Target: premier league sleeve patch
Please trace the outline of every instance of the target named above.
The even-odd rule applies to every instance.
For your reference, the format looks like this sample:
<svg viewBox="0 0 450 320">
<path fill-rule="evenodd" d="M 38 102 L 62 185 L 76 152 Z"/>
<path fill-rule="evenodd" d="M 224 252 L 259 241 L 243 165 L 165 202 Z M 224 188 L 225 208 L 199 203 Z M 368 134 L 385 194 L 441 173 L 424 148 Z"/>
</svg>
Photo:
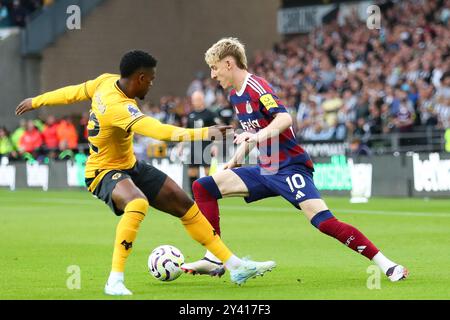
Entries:
<svg viewBox="0 0 450 320">
<path fill-rule="evenodd" d="M 134 119 L 143 115 L 141 111 L 136 106 L 132 104 L 129 104 L 126 106 L 128 111 L 133 119 Z"/>
<path fill-rule="evenodd" d="M 272 95 L 273 94 L 268 93 L 263 95 L 262 95 L 259 100 L 264 106 L 267 110 L 271 110 L 269 109 L 274 108 L 278 107 L 278 105 Z"/>
</svg>

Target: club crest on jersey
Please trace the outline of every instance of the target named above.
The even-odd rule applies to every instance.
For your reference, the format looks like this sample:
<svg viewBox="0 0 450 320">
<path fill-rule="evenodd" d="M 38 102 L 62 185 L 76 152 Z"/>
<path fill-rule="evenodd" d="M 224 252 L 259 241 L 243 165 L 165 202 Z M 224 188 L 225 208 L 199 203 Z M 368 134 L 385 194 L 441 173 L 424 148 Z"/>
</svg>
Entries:
<svg viewBox="0 0 450 320">
<path fill-rule="evenodd" d="M 121 173 L 116 173 L 112 176 L 112 180 L 116 180 L 120 178 L 121 177 Z"/>
<path fill-rule="evenodd" d="M 261 103 L 264 105 L 267 110 L 271 110 L 270 109 L 278 106 L 272 95 L 269 92 L 268 94 L 262 95 L 260 98 Z"/>
<path fill-rule="evenodd" d="M 248 113 L 252 113 L 253 111 L 252 107 L 249 101 L 247 101 L 246 104 L 246 112 Z"/>
<path fill-rule="evenodd" d="M 141 111 L 134 105 L 132 104 L 128 104 L 127 107 L 128 111 L 133 119 L 138 117 L 142 115 Z"/>
</svg>

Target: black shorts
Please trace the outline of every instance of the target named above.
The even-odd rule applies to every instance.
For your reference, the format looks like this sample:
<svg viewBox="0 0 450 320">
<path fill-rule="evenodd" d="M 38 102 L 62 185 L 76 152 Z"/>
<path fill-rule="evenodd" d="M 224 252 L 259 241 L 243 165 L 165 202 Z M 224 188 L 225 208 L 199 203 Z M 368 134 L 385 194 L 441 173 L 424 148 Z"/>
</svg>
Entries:
<svg viewBox="0 0 450 320">
<path fill-rule="evenodd" d="M 92 194 L 106 203 L 116 215 L 121 216 L 123 212 L 115 207 L 112 198 L 112 193 L 117 183 L 123 179 L 130 178 L 133 182 L 144 194 L 150 203 L 155 199 L 163 185 L 167 177 L 165 173 L 156 168 L 144 161 L 138 161 L 133 168 L 126 170 L 112 170 L 105 175 L 93 191 Z M 88 188 L 95 178 L 86 178 L 86 184 Z"/>
</svg>

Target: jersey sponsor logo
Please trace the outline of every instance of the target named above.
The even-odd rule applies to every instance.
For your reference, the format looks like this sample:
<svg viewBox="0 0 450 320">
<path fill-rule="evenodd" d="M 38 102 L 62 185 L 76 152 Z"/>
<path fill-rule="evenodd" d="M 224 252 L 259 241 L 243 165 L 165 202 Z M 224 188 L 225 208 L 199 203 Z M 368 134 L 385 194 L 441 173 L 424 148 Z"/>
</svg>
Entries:
<svg viewBox="0 0 450 320">
<path fill-rule="evenodd" d="M 246 121 L 239 120 L 242 127 L 245 131 L 251 130 L 252 129 L 261 128 L 261 126 L 258 121 L 257 119 L 252 120 L 250 119 Z"/>
<path fill-rule="evenodd" d="M 253 111 L 253 109 L 249 101 L 247 101 L 246 104 L 246 112 L 248 113 L 252 113 Z"/>
<path fill-rule="evenodd" d="M 106 105 L 102 102 L 101 98 L 101 94 L 100 93 L 96 93 L 94 98 L 96 102 L 98 111 L 102 114 L 104 114 L 106 110 Z"/>
<path fill-rule="evenodd" d="M 142 115 L 142 113 L 136 106 L 132 104 L 128 104 L 127 106 L 128 112 L 132 115 L 130 116 L 134 119 Z"/>
<path fill-rule="evenodd" d="M 278 107 L 277 103 L 276 102 L 271 94 L 266 94 L 260 97 L 261 104 L 262 103 L 268 111 L 269 110 L 272 108 L 277 107 Z"/>
</svg>

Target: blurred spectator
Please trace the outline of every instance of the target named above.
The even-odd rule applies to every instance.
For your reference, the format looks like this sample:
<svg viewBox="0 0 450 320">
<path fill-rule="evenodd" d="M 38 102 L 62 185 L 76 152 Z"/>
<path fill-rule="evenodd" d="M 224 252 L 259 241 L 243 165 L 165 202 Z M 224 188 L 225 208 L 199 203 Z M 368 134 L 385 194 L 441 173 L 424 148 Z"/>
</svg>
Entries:
<svg viewBox="0 0 450 320">
<path fill-rule="evenodd" d="M 13 146 L 16 151 L 19 150 L 19 142 L 22 136 L 26 130 L 26 126 L 27 122 L 25 119 L 21 118 L 20 120 L 19 127 L 15 130 L 11 136 L 11 140 L 13 144 Z"/>
<path fill-rule="evenodd" d="M 43 129 L 42 134 L 46 151 L 47 154 L 49 158 L 56 159 L 58 151 L 59 143 L 58 133 L 57 132 L 58 124 L 54 115 L 49 115 L 47 118 L 46 122 Z"/>
<path fill-rule="evenodd" d="M 10 12 L 10 17 L 13 25 L 21 27 L 24 27 L 26 23 L 26 18 L 28 14 L 28 12 L 25 5 L 20 2 L 22 1 L 18 0 L 14 0 L 11 7 Z"/>
<path fill-rule="evenodd" d="M 381 114 L 380 110 L 377 105 L 373 104 L 372 104 L 369 109 L 368 123 L 369 127 L 370 134 L 381 134 L 382 132 L 382 121 Z"/>
<path fill-rule="evenodd" d="M 207 108 L 210 108 L 216 100 L 217 91 L 217 85 L 215 81 L 214 82 L 211 78 L 209 78 L 204 81 L 205 87 L 203 91 L 205 96 L 205 104 Z"/>
<path fill-rule="evenodd" d="M 442 76 L 440 80 L 440 85 L 438 89 L 437 88 L 436 96 L 438 99 L 442 97 L 445 99 L 446 99 L 450 98 L 450 70 L 447 70 Z"/>
<path fill-rule="evenodd" d="M 436 96 L 436 103 L 435 107 L 437 115 L 439 120 L 438 125 L 442 128 L 450 128 L 450 70 L 445 72 L 441 78 L 441 85 L 437 91 Z"/>
<path fill-rule="evenodd" d="M 211 108 L 212 111 L 217 113 L 221 124 L 228 125 L 230 124 L 234 116 L 234 111 L 231 105 L 228 101 L 224 94 L 218 94 L 217 97 L 215 105 Z"/>
<path fill-rule="evenodd" d="M 183 126 L 183 116 L 186 116 L 187 112 L 184 107 L 182 103 L 181 98 L 175 97 L 167 97 L 167 104 L 163 105 L 161 109 L 164 113 L 164 117 L 161 121 L 165 123 L 177 126 Z"/>
<path fill-rule="evenodd" d="M 438 123 L 438 117 L 437 113 L 435 109 L 435 102 L 433 98 L 433 86 L 424 82 L 420 85 L 418 90 L 419 94 L 418 103 L 417 101 L 420 120 L 420 124 L 426 126 L 436 126 Z"/>
<path fill-rule="evenodd" d="M 41 132 L 36 128 L 32 120 L 28 120 L 26 124 L 26 130 L 21 137 L 19 141 L 19 151 L 22 153 L 26 152 L 32 154 L 34 158 L 38 158 L 42 148 L 43 144 L 43 140 Z"/>
<path fill-rule="evenodd" d="M 8 8 L 0 1 L 0 28 L 3 27 L 9 27 L 11 24 L 9 16 Z"/>
<path fill-rule="evenodd" d="M 151 138 L 135 134 L 134 137 L 133 149 L 137 159 L 138 160 L 148 161 L 149 159 L 148 150 L 151 144 L 159 143 L 158 142 L 158 141 Z"/>
<path fill-rule="evenodd" d="M 192 81 L 187 90 L 186 94 L 187 96 L 191 96 L 195 91 L 202 91 L 203 89 L 203 81 L 205 77 L 203 73 L 204 72 L 198 72 L 196 75 L 195 79 Z"/>
<path fill-rule="evenodd" d="M 310 136 L 312 128 L 314 124 L 317 120 L 315 119 L 321 118 L 323 113 L 321 108 L 317 106 L 315 101 L 310 99 L 309 95 L 305 91 L 302 95 L 302 101 L 299 105 L 296 117 L 297 129 L 300 134 L 304 139 L 308 139 L 307 136 Z"/>
<path fill-rule="evenodd" d="M 23 6 L 24 6 L 29 14 L 39 9 L 44 5 L 43 0 L 22 0 L 20 1 L 22 5 Z M 49 3 L 46 3 L 47 6 Z M 48 2 L 48 0 L 46 1 Z"/>
<path fill-rule="evenodd" d="M 2 127 L 1 129 L 0 127 L 0 157 L 7 156 L 5 157 L 12 158 L 17 158 L 17 153 L 14 149 L 13 143 L 11 141 L 9 135 L 9 133 L 6 128 Z"/>
<path fill-rule="evenodd" d="M 83 112 L 79 121 L 77 129 L 77 132 L 79 139 L 78 143 L 80 144 L 84 144 L 88 143 L 88 131 L 87 127 L 89 120 L 89 115 L 87 112 Z"/>
<path fill-rule="evenodd" d="M 435 107 L 437 115 L 439 120 L 438 125 L 441 128 L 450 128 L 450 98 L 446 98 L 443 96 L 441 96 L 437 99 Z"/>
<path fill-rule="evenodd" d="M 23 27 L 26 25 L 28 17 L 33 13 L 43 7 L 43 5 L 50 5 L 54 1 L 44 0 L 0 0 L 0 27 L 14 26 Z"/>
<path fill-rule="evenodd" d="M 336 90 L 330 89 L 325 94 L 324 101 L 322 104 L 322 109 L 323 109 L 325 113 L 324 117 L 326 122 L 329 127 L 335 127 L 337 124 L 337 113 L 339 109 L 343 106 L 343 101 L 339 96 Z"/>
<path fill-rule="evenodd" d="M 217 147 L 209 141 L 196 141 L 190 143 L 190 158 L 188 164 L 188 175 L 191 187 L 194 181 L 200 177 L 200 166 L 204 167 L 205 175 L 209 175 L 209 171 L 212 157 L 217 156 Z M 217 114 L 206 108 L 205 101 L 205 94 L 201 91 L 195 91 L 191 97 L 192 112 L 188 113 L 188 120 L 186 124 L 186 128 L 197 128 L 214 126 L 219 122 Z M 179 154 L 181 157 L 183 149 L 182 144 L 179 144 Z"/>
<path fill-rule="evenodd" d="M 354 138 L 351 142 L 349 146 L 350 150 L 350 156 L 353 157 L 365 156 L 369 156 L 373 153 L 372 152 L 369 147 L 365 144 L 358 138 Z"/>
<path fill-rule="evenodd" d="M 400 132 L 404 132 L 411 131 L 414 123 L 415 116 L 414 109 L 412 105 L 411 101 L 408 100 L 406 96 L 401 97 L 397 108 L 395 113 L 393 113 L 394 119 L 393 118 L 394 127 L 395 131 Z"/>
<path fill-rule="evenodd" d="M 150 104 L 148 110 L 144 111 L 144 113 L 151 117 L 152 117 L 160 121 L 164 121 L 164 120 L 166 117 L 166 113 L 162 111 L 159 105 L 155 104 Z"/>
<path fill-rule="evenodd" d="M 350 135 L 350 138 L 357 138 L 363 141 L 363 142 L 367 142 L 369 138 L 370 134 L 370 126 L 367 122 L 365 118 L 358 118 L 356 125 Z"/>
<path fill-rule="evenodd" d="M 32 120 L 35 127 L 41 132 L 43 131 L 45 123 L 40 119 L 38 118 L 39 119 L 34 119 Z"/>
<path fill-rule="evenodd" d="M 57 134 L 59 142 L 59 149 L 62 151 L 68 149 L 72 150 L 77 149 L 78 143 L 78 137 L 76 129 L 72 121 L 71 117 L 65 116 L 59 123 L 57 129 Z"/>
<path fill-rule="evenodd" d="M 324 121 L 317 121 L 312 125 L 305 129 L 304 138 L 305 140 L 316 141 L 328 140 L 332 138 L 334 133 L 334 129 L 333 127 L 329 127 Z"/>
</svg>

